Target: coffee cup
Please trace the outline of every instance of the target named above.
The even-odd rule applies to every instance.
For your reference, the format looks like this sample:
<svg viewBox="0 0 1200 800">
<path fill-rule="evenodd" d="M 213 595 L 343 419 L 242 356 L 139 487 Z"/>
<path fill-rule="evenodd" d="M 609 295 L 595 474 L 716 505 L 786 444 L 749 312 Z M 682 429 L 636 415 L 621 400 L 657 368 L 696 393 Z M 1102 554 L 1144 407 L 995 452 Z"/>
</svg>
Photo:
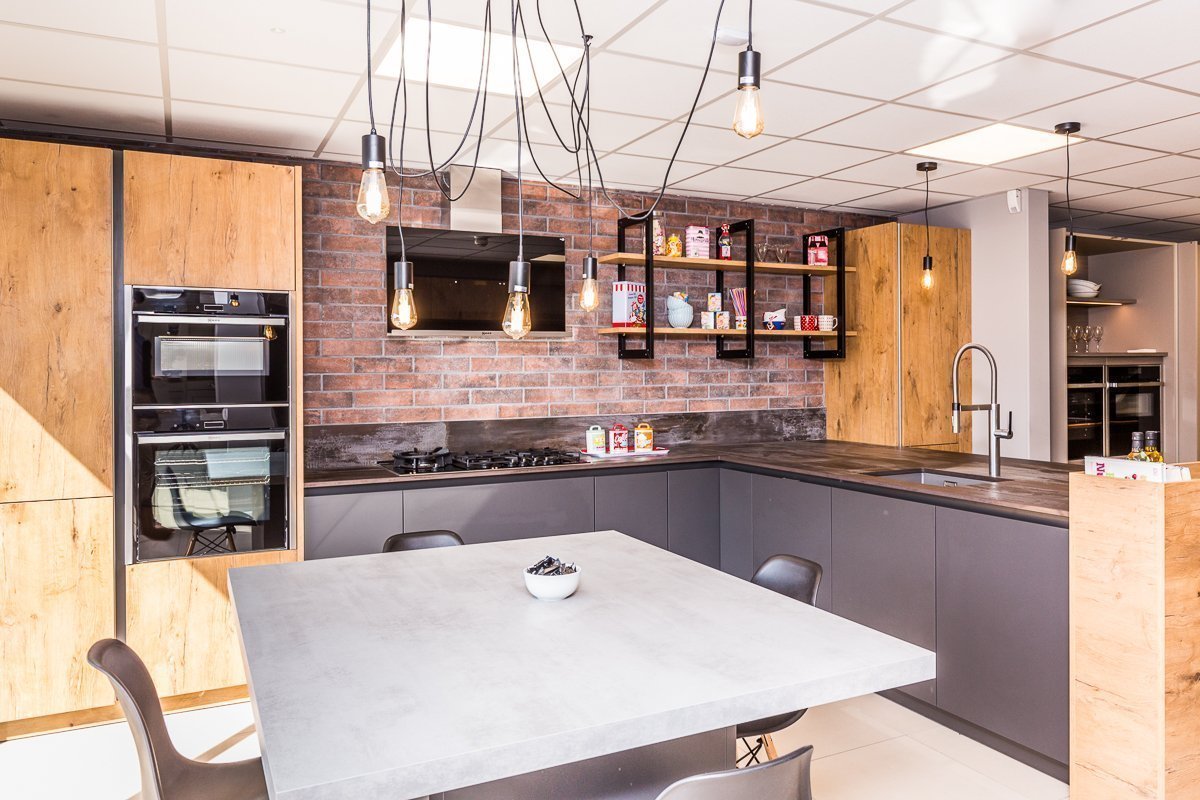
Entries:
<svg viewBox="0 0 1200 800">
<path fill-rule="evenodd" d="M 794 317 L 794 325 L 796 330 L 805 331 L 814 331 L 818 329 L 818 315 L 798 315 Z"/>
<path fill-rule="evenodd" d="M 838 320 L 836 317 L 829 315 L 819 315 L 817 319 L 818 325 L 818 330 L 823 331 L 834 331 L 838 326 Z"/>
</svg>

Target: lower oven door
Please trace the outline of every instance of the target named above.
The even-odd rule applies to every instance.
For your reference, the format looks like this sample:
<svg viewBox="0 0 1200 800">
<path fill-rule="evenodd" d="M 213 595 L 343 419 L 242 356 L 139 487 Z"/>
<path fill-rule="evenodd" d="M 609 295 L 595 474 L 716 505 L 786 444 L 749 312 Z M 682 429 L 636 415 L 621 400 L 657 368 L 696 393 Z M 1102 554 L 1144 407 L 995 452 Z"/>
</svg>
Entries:
<svg viewBox="0 0 1200 800">
<path fill-rule="evenodd" d="M 133 541 L 130 553 L 134 562 L 289 548 L 289 440 L 286 431 L 251 431 L 221 433 L 137 434 L 133 481 Z"/>
</svg>

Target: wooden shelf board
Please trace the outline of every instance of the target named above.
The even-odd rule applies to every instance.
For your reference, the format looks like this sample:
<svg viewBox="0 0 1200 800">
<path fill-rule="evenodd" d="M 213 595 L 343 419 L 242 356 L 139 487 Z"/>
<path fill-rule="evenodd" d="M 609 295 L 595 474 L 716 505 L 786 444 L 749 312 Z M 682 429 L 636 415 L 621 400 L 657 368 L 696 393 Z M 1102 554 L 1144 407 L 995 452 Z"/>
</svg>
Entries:
<svg viewBox="0 0 1200 800">
<path fill-rule="evenodd" d="M 657 256 L 653 258 L 655 267 L 665 269 L 716 270 L 734 272 L 745 272 L 744 262 L 713 259 Z M 754 268 L 756 273 L 765 274 L 788 274 L 837 275 L 837 266 L 821 266 L 790 263 L 764 262 L 756 262 Z M 611 253 L 598 257 L 601 264 L 623 264 L 631 266 L 645 266 L 646 257 L 639 253 Z M 846 267 L 847 274 L 856 271 L 854 267 Z"/>
<path fill-rule="evenodd" d="M 1130 299 L 1088 298 L 1076 298 L 1068 297 L 1065 305 L 1072 306 L 1099 307 L 1110 307 L 1130 305 L 1136 304 L 1136 300 Z"/>
<path fill-rule="evenodd" d="M 695 328 L 682 328 L 656 327 L 655 336 L 661 336 L 687 338 L 687 337 L 744 336 L 746 331 L 732 330 L 722 330 Z M 818 331 L 774 330 L 756 329 L 755 337 L 770 337 L 774 338 L 791 337 L 806 337 L 829 338 L 836 337 L 838 331 Z M 597 332 L 601 335 L 615 335 L 624 334 L 637 337 L 645 337 L 645 328 L 602 328 Z M 857 337 L 857 331 L 846 331 L 846 337 Z"/>
</svg>

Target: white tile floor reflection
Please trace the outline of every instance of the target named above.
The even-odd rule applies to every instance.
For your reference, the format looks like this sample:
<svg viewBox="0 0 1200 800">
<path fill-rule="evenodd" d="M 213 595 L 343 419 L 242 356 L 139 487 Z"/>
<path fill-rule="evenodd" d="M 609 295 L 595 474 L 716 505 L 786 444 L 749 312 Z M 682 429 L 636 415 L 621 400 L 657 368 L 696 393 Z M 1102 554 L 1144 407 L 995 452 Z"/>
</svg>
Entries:
<svg viewBox="0 0 1200 800">
<path fill-rule="evenodd" d="M 1067 786 L 878 696 L 872 695 L 810 710 L 799 723 L 774 737 L 780 753 L 811 743 L 815 746 L 814 796 L 824 800 L 1066 800 Z M 0 796 L 28 800 L 63 800 L 86 797 L 90 800 L 128 800 L 139 795 L 139 774 L 133 742 L 124 722 L 0 743 Z M 259 754 L 251 711 L 245 702 L 167 716 L 168 726 L 179 750 L 189 757 L 217 761 L 238 760 Z"/>
</svg>

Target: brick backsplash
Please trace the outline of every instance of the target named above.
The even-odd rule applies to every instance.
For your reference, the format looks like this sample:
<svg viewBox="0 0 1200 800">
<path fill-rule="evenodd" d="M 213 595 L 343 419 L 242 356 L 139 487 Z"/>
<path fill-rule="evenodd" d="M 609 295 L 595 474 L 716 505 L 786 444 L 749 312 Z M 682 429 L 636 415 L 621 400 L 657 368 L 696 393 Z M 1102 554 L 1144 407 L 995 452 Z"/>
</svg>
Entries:
<svg viewBox="0 0 1200 800">
<path fill-rule="evenodd" d="M 650 414 L 820 407 L 824 404 L 822 362 L 804 360 L 800 341 L 756 341 L 757 358 L 750 360 L 717 360 L 713 341 L 656 340 L 654 360 L 618 360 L 615 339 L 596 334 L 611 321 L 607 284 L 615 279 L 616 267 L 601 266 L 602 306 L 591 314 L 577 308 L 579 269 L 587 247 L 587 204 L 540 182 L 524 182 L 525 231 L 566 237 L 569 340 L 513 341 L 402 339 L 387 336 L 385 224 L 371 225 L 357 217 L 354 201 L 361 172 L 355 164 L 311 163 L 304 166 L 304 371 L 307 424 L 414 422 L 624 414 Z M 755 218 L 758 241 L 797 245 L 802 233 L 839 226 L 856 227 L 884 221 L 878 218 L 769 205 L 668 195 L 660 205 L 667 230 L 682 234 L 685 226 Z M 448 227 L 450 206 L 428 179 L 405 179 L 403 222 L 405 226 Z M 656 321 L 666 326 L 664 296 L 679 289 L 689 292 L 698 310 L 704 293 L 714 289 L 714 275 L 705 272 L 666 270 L 656 274 Z M 801 278 L 763 275 L 755 281 L 758 309 L 786 306 L 790 314 L 800 312 Z M 596 253 L 616 249 L 616 212 L 605 203 L 596 203 Z M 502 186 L 505 231 L 516 231 L 517 182 L 505 176 Z M 652 202 L 652 196 L 620 191 L 613 196 L 626 208 L 640 209 Z M 397 224 L 398 189 L 392 187 L 392 224 Z"/>
</svg>

